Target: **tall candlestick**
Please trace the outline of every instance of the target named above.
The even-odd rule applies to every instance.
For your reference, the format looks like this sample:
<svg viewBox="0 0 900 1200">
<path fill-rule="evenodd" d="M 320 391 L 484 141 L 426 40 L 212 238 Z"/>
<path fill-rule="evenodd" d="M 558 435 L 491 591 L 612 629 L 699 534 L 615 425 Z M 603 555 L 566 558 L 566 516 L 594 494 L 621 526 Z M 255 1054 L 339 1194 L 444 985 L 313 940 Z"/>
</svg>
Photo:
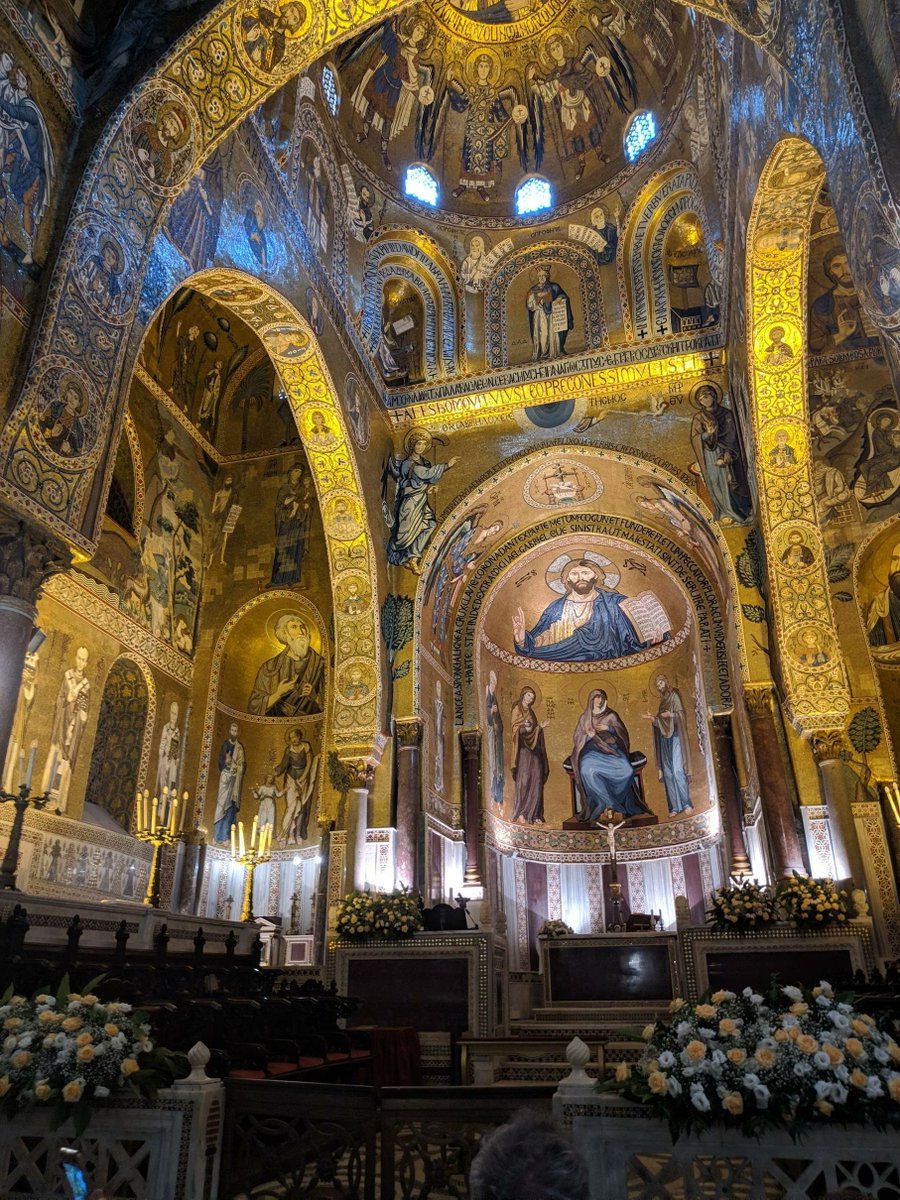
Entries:
<svg viewBox="0 0 900 1200">
<path fill-rule="evenodd" d="M 245 858 L 245 844 L 243 822 L 238 823 L 239 838 L 240 854 L 241 858 Z"/>
<path fill-rule="evenodd" d="M 252 823 L 250 844 L 251 850 L 255 848 L 257 836 L 258 816 L 255 815 Z"/>
<path fill-rule="evenodd" d="M 171 801 L 169 825 L 169 830 L 174 835 L 176 823 L 176 813 L 178 802 L 177 797 L 173 796 Z"/>
<path fill-rule="evenodd" d="M 155 796 L 151 803 L 151 809 L 150 832 L 152 836 L 156 831 L 158 808 L 158 800 Z"/>
<path fill-rule="evenodd" d="M 18 785 L 20 788 L 24 785 L 25 779 L 25 759 L 24 750 L 19 750 L 18 763 L 19 768 L 18 773 Z"/>
<path fill-rule="evenodd" d="M 235 829 L 235 827 L 233 823 L 230 828 L 231 854 L 232 860 L 236 859 Z"/>
</svg>

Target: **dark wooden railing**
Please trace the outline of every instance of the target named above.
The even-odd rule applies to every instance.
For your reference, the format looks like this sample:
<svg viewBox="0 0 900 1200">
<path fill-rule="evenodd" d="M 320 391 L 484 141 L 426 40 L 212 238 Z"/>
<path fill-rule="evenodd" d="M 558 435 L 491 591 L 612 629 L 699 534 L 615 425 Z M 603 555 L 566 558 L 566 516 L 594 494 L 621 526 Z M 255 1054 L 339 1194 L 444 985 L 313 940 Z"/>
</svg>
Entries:
<svg viewBox="0 0 900 1200">
<path fill-rule="evenodd" d="M 251 1082 L 228 1080 L 227 1085 L 226 1116 L 219 1200 L 251 1196 L 256 1200 L 300 1200 L 307 1197 L 341 1197 L 346 1200 L 467 1200 L 470 1166 L 485 1133 L 507 1121 L 524 1107 L 549 1110 L 554 1086 L 482 1088 L 374 1088 L 286 1082 Z"/>
</svg>

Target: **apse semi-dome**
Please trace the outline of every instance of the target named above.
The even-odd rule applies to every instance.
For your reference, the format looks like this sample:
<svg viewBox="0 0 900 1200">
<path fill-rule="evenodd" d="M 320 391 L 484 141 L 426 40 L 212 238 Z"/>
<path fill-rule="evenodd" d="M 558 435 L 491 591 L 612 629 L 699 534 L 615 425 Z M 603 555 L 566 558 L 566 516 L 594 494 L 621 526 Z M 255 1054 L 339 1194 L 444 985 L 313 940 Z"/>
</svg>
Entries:
<svg viewBox="0 0 900 1200">
<path fill-rule="evenodd" d="M 690 75 L 695 43 L 688 10 L 667 1 L 565 0 L 434 0 L 412 7 L 347 41 L 313 70 L 329 99 L 339 146 L 364 179 L 402 204 L 410 202 L 404 183 L 407 166 L 418 162 L 434 174 L 441 199 L 437 218 L 461 225 L 512 225 L 554 218 L 620 185 L 636 165 L 624 142 L 637 114 L 649 114 L 661 143 L 678 110 Z M 552 207 L 517 217 L 516 194 L 523 181 L 536 177 L 550 181 Z"/>
</svg>

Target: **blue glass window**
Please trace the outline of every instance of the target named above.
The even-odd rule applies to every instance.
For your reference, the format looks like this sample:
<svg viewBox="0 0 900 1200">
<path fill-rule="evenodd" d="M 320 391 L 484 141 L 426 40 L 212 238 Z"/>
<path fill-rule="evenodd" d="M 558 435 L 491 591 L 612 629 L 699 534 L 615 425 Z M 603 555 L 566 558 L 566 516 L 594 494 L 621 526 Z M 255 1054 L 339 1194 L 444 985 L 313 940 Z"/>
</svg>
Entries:
<svg viewBox="0 0 900 1200">
<path fill-rule="evenodd" d="M 323 92 L 327 106 L 332 116 L 336 116 L 338 110 L 340 98 L 336 78 L 333 70 L 330 65 L 326 64 L 322 70 L 321 80 Z"/>
<path fill-rule="evenodd" d="M 624 147 L 626 156 L 630 162 L 634 162 L 655 138 L 657 133 L 655 119 L 652 112 L 644 110 L 635 114 L 627 127 L 624 139 Z"/>
<path fill-rule="evenodd" d="M 436 207 L 438 203 L 439 195 L 437 180 L 428 169 L 418 163 L 408 167 L 405 174 L 404 185 L 405 194 L 412 198 L 429 206 Z"/>
<path fill-rule="evenodd" d="M 526 179 L 516 190 L 515 197 L 516 215 L 522 216 L 550 209 L 552 205 L 552 191 L 549 181 L 536 175 Z"/>
</svg>

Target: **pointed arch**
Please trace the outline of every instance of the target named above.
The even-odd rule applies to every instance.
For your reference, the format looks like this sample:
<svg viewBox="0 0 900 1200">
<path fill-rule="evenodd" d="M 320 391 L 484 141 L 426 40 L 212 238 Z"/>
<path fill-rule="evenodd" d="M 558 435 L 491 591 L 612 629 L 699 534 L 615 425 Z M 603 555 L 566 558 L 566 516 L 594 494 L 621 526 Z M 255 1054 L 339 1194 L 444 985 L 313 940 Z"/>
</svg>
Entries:
<svg viewBox="0 0 900 1200">
<path fill-rule="evenodd" d="M 746 296 L 748 372 L 751 384 L 751 409 L 761 528 L 766 545 L 774 626 L 787 711 L 796 728 L 803 733 L 842 725 L 850 709 L 850 691 L 832 611 L 822 536 L 815 506 L 807 401 L 807 263 L 812 210 L 825 176 L 824 165 L 814 148 L 804 140 L 789 136 L 774 146 L 761 174 L 747 230 Z M 807 547 L 811 561 L 800 578 L 783 564 L 783 554 L 794 540 Z"/>
<path fill-rule="evenodd" d="M 625 231 L 620 243 L 619 258 L 620 279 L 624 284 L 623 318 L 628 337 L 641 336 L 651 338 L 664 337 L 672 333 L 668 286 L 664 258 L 666 238 L 675 221 L 687 212 L 696 216 L 703 230 L 704 244 L 709 244 L 709 223 L 696 169 L 689 162 L 673 163 L 653 175 L 638 195 L 625 220 Z M 715 259 L 709 258 L 710 269 L 715 270 Z"/>
<path fill-rule="evenodd" d="M 270 285 L 234 269 L 215 268 L 191 276 L 179 286 L 189 286 L 234 312 L 258 337 L 272 361 L 290 403 L 317 492 L 324 527 L 333 599 L 335 646 L 334 678 L 340 683 L 345 664 L 352 659 L 357 666 L 365 660 L 371 688 L 368 699 L 350 704 L 335 685 L 331 714 L 332 742 L 342 754 L 368 756 L 380 730 L 380 643 L 375 618 L 378 606 L 376 573 L 361 482 L 339 398 L 313 332 L 298 310 Z M 364 613 L 348 612 L 340 601 L 346 581 L 362 576 L 368 579 L 372 601 Z"/>
<path fill-rule="evenodd" d="M 363 298 L 361 333 L 370 350 L 374 350 L 381 332 L 382 286 L 390 278 L 400 278 L 411 284 L 422 298 L 425 314 L 425 337 L 424 356 L 426 377 L 433 380 L 448 374 L 455 374 L 460 368 L 460 309 L 454 269 L 435 243 L 413 230 L 397 229 L 376 238 L 367 246 L 362 286 Z"/>
</svg>

